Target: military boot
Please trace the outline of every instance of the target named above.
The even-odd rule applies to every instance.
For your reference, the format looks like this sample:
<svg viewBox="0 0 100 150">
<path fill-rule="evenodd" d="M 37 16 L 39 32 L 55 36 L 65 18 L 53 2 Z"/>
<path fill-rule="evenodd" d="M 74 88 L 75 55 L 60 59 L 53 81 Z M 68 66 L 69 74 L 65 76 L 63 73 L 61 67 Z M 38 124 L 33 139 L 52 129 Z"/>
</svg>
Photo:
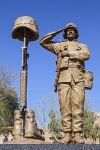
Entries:
<svg viewBox="0 0 100 150">
<path fill-rule="evenodd" d="M 20 110 L 15 110 L 14 113 L 14 122 L 13 135 L 15 139 L 20 138 L 21 138 L 22 134 L 22 115 Z"/>
<path fill-rule="evenodd" d="M 68 144 L 72 141 L 72 137 L 71 133 L 65 133 L 64 137 L 60 142 L 60 144 Z"/>
<path fill-rule="evenodd" d="M 33 138 L 34 137 L 34 133 L 36 129 L 35 118 L 35 114 L 33 110 L 31 109 L 30 109 L 26 111 L 25 125 L 25 137 L 28 138 Z"/>
<path fill-rule="evenodd" d="M 82 133 L 75 133 L 74 138 L 74 142 L 80 144 L 84 144 L 84 139 L 82 135 Z"/>
</svg>

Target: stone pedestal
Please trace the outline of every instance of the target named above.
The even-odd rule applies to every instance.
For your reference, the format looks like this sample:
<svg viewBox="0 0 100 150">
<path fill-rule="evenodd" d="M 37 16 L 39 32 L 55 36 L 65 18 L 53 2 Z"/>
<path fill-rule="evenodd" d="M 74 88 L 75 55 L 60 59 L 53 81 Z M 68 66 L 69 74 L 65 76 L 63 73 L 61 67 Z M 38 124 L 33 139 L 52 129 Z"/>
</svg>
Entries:
<svg viewBox="0 0 100 150">
<path fill-rule="evenodd" d="M 18 143 L 14 144 L 16 143 L 11 143 L 11 144 L 10 146 L 7 142 L 8 145 L 4 144 L 6 145 L 0 145 L 0 149 L 7 150 L 7 149 L 20 150 L 20 149 L 23 150 L 100 150 L 100 145 L 93 145 L 95 144 L 91 145 L 87 145 L 83 144 L 85 145 L 81 144 L 80 145 L 78 144 L 51 144 L 37 143 L 38 144 L 32 143 L 27 143 L 23 145 L 23 142 L 22 144 L 21 142 L 22 145 L 18 145 Z"/>
</svg>

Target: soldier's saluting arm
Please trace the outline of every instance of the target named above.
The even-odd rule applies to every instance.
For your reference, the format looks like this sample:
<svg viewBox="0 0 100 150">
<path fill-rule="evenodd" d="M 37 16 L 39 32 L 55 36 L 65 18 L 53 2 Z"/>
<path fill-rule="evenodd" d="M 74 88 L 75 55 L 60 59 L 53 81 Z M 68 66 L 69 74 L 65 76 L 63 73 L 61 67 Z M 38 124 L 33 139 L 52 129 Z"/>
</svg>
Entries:
<svg viewBox="0 0 100 150">
<path fill-rule="evenodd" d="M 59 52 L 61 48 L 60 47 L 60 43 L 58 42 L 54 42 L 50 40 L 57 35 L 59 33 L 63 31 L 63 29 L 62 29 L 54 32 L 49 33 L 43 37 L 40 41 L 40 45 L 46 49 L 47 49 L 53 53 L 57 55 Z"/>
</svg>

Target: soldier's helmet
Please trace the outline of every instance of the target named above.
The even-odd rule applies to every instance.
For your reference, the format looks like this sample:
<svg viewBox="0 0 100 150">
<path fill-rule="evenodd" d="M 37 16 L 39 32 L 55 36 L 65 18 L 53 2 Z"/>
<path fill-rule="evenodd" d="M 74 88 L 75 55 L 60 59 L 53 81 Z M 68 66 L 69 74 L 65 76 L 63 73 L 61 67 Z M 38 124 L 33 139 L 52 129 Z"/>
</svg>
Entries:
<svg viewBox="0 0 100 150">
<path fill-rule="evenodd" d="M 77 26 L 73 23 L 68 23 L 65 27 L 63 36 L 66 40 L 66 33 L 69 28 L 73 28 L 75 30 L 76 34 L 76 38 L 80 37 L 79 36 Z"/>
<path fill-rule="evenodd" d="M 29 41 L 34 41 L 38 39 L 39 35 L 39 30 L 36 22 L 32 17 L 28 16 L 24 16 L 17 18 L 15 21 L 14 26 L 12 32 L 12 36 L 14 39 L 18 39 L 22 41 L 23 41 L 24 37 L 24 32 L 26 29 L 26 33 Z"/>
</svg>

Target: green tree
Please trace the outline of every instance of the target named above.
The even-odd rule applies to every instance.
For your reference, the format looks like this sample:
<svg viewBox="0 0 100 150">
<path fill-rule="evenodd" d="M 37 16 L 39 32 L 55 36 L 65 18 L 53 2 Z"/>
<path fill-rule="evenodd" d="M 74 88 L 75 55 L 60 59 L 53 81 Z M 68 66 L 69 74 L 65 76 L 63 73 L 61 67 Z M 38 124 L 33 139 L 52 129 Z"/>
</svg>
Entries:
<svg viewBox="0 0 100 150">
<path fill-rule="evenodd" d="M 93 126 L 94 120 L 94 113 L 90 111 L 90 110 L 86 108 L 84 112 L 84 121 L 83 119 L 84 123 L 83 127 L 84 131 L 84 136 L 85 138 L 89 138 L 92 137 Z"/>
<path fill-rule="evenodd" d="M 8 131 L 7 128 L 9 126 L 13 126 L 14 116 L 14 111 L 17 107 L 18 109 L 18 98 L 17 93 L 15 89 L 11 87 L 11 73 L 10 75 L 8 70 L 7 72 L 4 68 L 1 69 L 0 67 L 0 72 L 1 70 L 0 75 L 0 134 L 1 132 L 6 133 Z"/>
<path fill-rule="evenodd" d="M 48 115 L 49 115 L 50 119 L 50 123 L 48 124 L 48 128 L 52 135 L 52 139 L 53 139 L 55 143 L 57 139 L 58 140 L 62 138 L 61 133 L 60 135 L 61 130 L 61 126 L 60 121 L 56 119 L 56 114 L 53 108 L 51 108 L 51 109 Z"/>
<path fill-rule="evenodd" d="M 100 142 L 100 127 L 98 126 L 94 126 L 92 130 L 92 136 L 94 143 L 98 137 L 99 140 L 99 144 Z"/>
</svg>

